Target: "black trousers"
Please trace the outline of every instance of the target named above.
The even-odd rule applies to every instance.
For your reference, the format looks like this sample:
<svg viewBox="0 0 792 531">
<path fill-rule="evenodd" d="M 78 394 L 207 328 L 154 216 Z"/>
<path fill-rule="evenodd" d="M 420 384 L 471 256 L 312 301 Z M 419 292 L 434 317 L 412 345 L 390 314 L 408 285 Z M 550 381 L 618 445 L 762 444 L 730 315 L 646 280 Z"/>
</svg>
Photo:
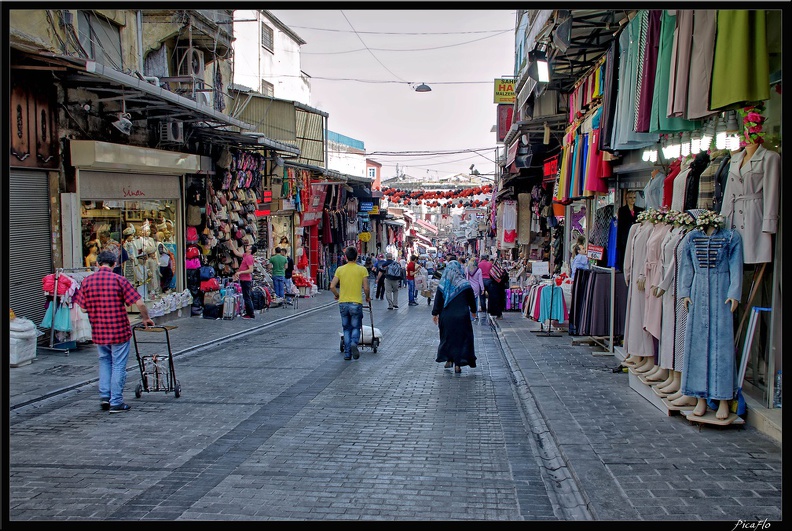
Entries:
<svg viewBox="0 0 792 531">
<path fill-rule="evenodd" d="M 239 280 L 240 282 L 245 309 L 245 315 L 249 317 L 255 317 L 255 312 L 251 294 L 252 281 Z"/>
</svg>

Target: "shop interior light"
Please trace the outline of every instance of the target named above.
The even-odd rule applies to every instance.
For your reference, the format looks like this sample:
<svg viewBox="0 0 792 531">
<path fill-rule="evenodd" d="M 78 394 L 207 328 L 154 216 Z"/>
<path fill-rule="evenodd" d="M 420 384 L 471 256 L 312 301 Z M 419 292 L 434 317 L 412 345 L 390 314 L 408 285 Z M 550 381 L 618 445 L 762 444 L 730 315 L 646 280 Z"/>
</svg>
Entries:
<svg viewBox="0 0 792 531">
<path fill-rule="evenodd" d="M 716 126 L 715 142 L 717 150 L 721 150 L 726 149 L 727 145 L 727 141 L 726 122 L 725 116 L 718 116 Z"/>
<path fill-rule="evenodd" d="M 672 159 L 676 159 L 680 157 L 681 151 L 681 143 L 679 135 L 672 135 L 669 141 L 669 147 L 668 147 L 671 160 Z"/>
<path fill-rule="evenodd" d="M 691 135 L 690 151 L 695 155 L 701 151 L 702 144 L 701 135 L 699 131 L 694 131 Z"/>
<path fill-rule="evenodd" d="M 715 136 L 715 132 L 717 117 L 708 120 L 702 132 L 701 141 L 701 151 L 705 151 L 709 150 L 713 140 Z"/>
<path fill-rule="evenodd" d="M 650 162 L 654 163 L 657 162 L 658 157 L 658 153 L 656 148 L 653 148 L 650 152 Z"/>
<path fill-rule="evenodd" d="M 681 139 L 681 156 L 685 157 L 691 154 L 691 150 L 690 135 L 688 132 L 683 132 Z"/>
<path fill-rule="evenodd" d="M 731 110 L 727 112 L 726 129 L 727 139 L 726 146 L 729 150 L 734 151 L 738 150 L 740 146 L 739 126 L 737 120 L 736 111 Z"/>
</svg>

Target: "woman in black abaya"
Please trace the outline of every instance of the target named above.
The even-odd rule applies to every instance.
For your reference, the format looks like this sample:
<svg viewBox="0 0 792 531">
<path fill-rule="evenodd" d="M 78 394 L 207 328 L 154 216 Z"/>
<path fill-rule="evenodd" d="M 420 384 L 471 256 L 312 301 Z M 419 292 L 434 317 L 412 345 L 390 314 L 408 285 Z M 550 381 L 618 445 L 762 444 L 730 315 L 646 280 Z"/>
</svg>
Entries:
<svg viewBox="0 0 792 531">
<path fill-rule="evenodd" d="M 467 280 L 461 264 L 455 260 L 450 260 L 446 266 L 436 291 L 432 313 L 434 323 L 439 326 L 440 342 L 437 353 L 436 362 L 445 362 L 444 368 L 454 367 L 456 373 L 461 373 L 461 366 L 476 367 L 476 357 L 474 351 L 474 338 L 471 318 L 475 318 L 477 309 L 473 288 Z"/>
</svg>

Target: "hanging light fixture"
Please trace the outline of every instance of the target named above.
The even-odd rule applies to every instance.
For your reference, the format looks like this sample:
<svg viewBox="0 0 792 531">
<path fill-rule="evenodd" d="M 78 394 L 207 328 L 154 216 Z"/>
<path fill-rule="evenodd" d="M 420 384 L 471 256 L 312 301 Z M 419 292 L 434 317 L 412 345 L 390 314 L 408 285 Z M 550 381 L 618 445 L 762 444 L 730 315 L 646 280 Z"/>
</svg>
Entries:
<svg viewBox="0 0 792 531">
<path fill-rule="evenodd" d="M 685 157 L 691 154 L 691 149 L 690 136 L 689 132 L 683 132 L 681 136 L 681 150 L 680 152 L 681 156 Z"/>
<path fill-rule="evenodd" d="M 737 120 L 736 111 L 733 110 L 728 112 L 728 116 L 726 124 L 727 142 L 727 148 L 731 151 L 735 151 L 739 149 L 740 145 L 739 126 Z"/>
<path fill-rule="evenodd" d="M 716 149 L 721 150 L 726 149 L 726 141 L 727 137 L 726 126 L 726 121 L 725 116 L 719 116 L 717 120 L 716 129 L 715 142 L 716 140 Z"/>
<path fill-rule="evenodd" d="M 680 157 L 681 151 L 681 145 L 680 136 L 673 134 L 669 140 L 669 145 L 668 149 L 669 149 L 670 158 L 675 159 Z"/>
<path fill-rule="evenodd" d="M 539 43 L 528 55 L 529 66 L 527 72 L 528 76 L 540 83 L 547 83 L 550 81 L 549 64 L 547 57 L 546 48 L 545 44 Z"/>
<path fill-rule="evenodd" d="M 695 154 L 699 153 L 702 149 L 702 145 L 701 134 L 699 131 L 695 131 L 691 134 L 691 138 L 690 149 L 691 153 Z"/>
<path fill-rule="evenodd" d="M 433 89 L 424 83 L 421 83 L 413 88 L 415 92 L 423 93 L 428 92 L 429 92 Z"/>
<path fill-rule="evenodd" d="M 717 118 L 712 118 L 708 120 L 703 130 L 701 138 L 701 151 L 706 151 L 710 149 L 713 140 L 715 136 L 716 122 Z"/>
</svg>

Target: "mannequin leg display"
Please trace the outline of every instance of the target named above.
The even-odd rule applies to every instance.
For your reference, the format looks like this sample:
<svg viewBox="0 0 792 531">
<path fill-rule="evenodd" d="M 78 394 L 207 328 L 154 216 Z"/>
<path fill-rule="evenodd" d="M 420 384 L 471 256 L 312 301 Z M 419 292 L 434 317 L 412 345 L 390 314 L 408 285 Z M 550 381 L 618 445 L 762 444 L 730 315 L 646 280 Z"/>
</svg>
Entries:
<svg viewBox="0 0 792 531">
<path fill-rule="evenodd" d="M 631 354 L 625 359 L 623 363 L 626 365 L 630 366 L 634 366 L 641 362 L 642 358 Z"/>
<path fill-rule="evenodd" d="M 646 373 L 651 370 L 654 366 L 654 360 L 653 356 L 646 356 L 641 364 L 635 368 L 635 372 L 642 375 Z"/>
<path fill-rule="evenodd" d="M 662 382 L 667 381 L 669 374 L 668 369 L 660 368 L 662 367 L 657 366 L 657 370 L 652 373 L 647 375 L 647 380 L 653 382 Z"/>
<path fill-rule="evenodd" d="M 656 374 L 660 369 L 659 365 L 653 364 L 652 366 L 647 372 L 643 373 L 643 377 L 648 380 Z"/>
<path fill-rule="evenodd" d="M 702 398 L 698 398 L 694 409 L 692 414 L 696 416 L 703 416 L 707 408 L 706 399 Z"/>
<path fill-rule="evenodd" d="M 720 400 L 719 403 L 718 409 L 716 413 L 716 418 L 722 420 L 728 419 L 730 413 L 729 402 L 728 400 Z"/>
<path fill-rule="evenodd" d="M 679 389 L 681 385 L 681 372 L 677 371 L 669 371 L 669 375 L 665 382 L 664 382 L 658 386 L 658 390 L 665 393 L 676 393 Z"/>
<path fill-rule="evenodd" d="M 696 398 L 684 395 L 682 395 L 675 399 L 670 401 L 671 404 L 678 407 L 688 407 L 697 406 L 698 402 Z M 706 402 L 704 399 L 704 407 L 706 410 Z"/>
</svg>

